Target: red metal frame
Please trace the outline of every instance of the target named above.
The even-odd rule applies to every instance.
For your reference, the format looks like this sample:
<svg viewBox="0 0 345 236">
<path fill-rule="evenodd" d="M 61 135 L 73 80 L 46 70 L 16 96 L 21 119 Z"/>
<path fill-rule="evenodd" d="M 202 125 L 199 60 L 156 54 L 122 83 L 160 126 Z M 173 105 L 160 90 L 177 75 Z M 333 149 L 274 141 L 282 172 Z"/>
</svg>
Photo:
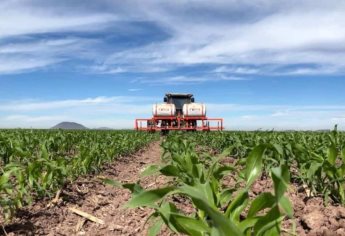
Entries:
<svg viewBox="0 0 345 236">
<path fill-rule="evenodd" d="M 148 119 L 147 118 L 141 119 L 135 119 L 135 130 L 142 131 L 150 131 L 155 132 L 153 131 L 172 130 L 186 130 L 207 131 L 214 131 L 212 130 L 220 131 L 224 129 L 223 124 L 223 118 L 209 118 L 205 116 L 195 117 L 170 116 L 164 117 L 159 116 L 159 117 L 155 116 Z M 175 124 L 167 125 L 160 127 L 162 121 L 170 121 L 170 123 L 176 122 Z M 188 125 L 189 121 L 196 121 L 196 126 L 192 126 Z M 152 124 L 149 128 L 148 126 L 148 122 L 151 122 Z M 212 123 L 216 122 L 216 125 L 210 125 L 210 121 Z M 198 127 L 198 121 L 201 121 L 201 125 Z"/>
</svg>

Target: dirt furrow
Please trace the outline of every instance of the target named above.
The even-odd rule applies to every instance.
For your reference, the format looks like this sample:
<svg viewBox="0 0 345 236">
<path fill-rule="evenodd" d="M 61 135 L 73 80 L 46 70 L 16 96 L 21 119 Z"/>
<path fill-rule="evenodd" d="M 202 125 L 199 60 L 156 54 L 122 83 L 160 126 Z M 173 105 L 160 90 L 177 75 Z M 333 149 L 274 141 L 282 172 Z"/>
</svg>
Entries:
<svg viewBox="0 0 345 236">
<path fill-rule="evenodd" d="M 160 142 L 156 141 L 140 152 L 134 155 L 121 158 L 104 167 L 102 172 L 97 176 L 92 176 L 80 178 L 72 184 L 63 190 L 58 201 L 55 205 L 48 207 L 48 201 L 37 202 L 32 206 L 22 210 L 18 213 L 12 224 L 5 227 L 8 235 L 145 235 L 148 227 L 145 222 L 152 210 L 140 208 L 138 209 L 129 209 L 122 207 L 130 198 L 130 192 L 124 189 L 116 188 L 103 184 L 98 177 L 100 176 L 130 183 L 140 181 L 140 184 L 146 188 L 153 188 L 164 184 L 166 180 L 163 176 L 140 178 L 139 174 L 142 169 L 151 164 L 160 162 L 161 151 L 160 148 Z M 92 215 L 104 221 L 104 224 L 98 224 L 90 221 L 74 213 L 68 208 L 72 207 Z"/>
</svg>

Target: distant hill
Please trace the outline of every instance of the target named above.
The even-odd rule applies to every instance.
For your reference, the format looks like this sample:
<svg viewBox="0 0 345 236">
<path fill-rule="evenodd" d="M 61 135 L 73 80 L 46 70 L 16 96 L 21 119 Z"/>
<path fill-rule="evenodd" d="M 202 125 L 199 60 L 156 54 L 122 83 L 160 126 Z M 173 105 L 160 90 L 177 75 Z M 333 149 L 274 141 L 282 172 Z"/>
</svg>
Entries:
<svg viewBox="0 0 345 236">
<path fill-rule="evenodd" d="M 112 130 L 112 128 L 106 127 L 98 127 L 100 128 L 95 128 L 95 130 Z"/>
<path fill-rule="evenodd" d="M 84 126 L 80 124 L 73 122 L 62 122 L 52 127 L 51 129 L 58 129 L 75 130 L 84 130 L 89 129 Z"/>
</svg>

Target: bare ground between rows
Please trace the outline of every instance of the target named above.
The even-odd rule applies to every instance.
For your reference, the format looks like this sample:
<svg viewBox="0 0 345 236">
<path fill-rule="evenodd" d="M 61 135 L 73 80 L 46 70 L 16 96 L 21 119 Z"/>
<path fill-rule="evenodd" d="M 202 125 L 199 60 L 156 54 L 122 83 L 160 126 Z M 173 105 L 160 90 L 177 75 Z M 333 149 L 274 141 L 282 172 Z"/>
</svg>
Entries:
<svg viewBox="0 0 345 236">
<path fill-rule="evenodd" d="M 5 226 L 8 235 L 145 235 L 148 227 L 145 221 L 153 210 L 140 208 L 138 209 L 128 209 L 123 207 L 126 202 L 130 199 L 130 191 L 105 185 L 99 180 L 98 176 L 87 176 L 79 179 L 72 184 L 66 187 L 61 193 L 59 202 L 53 206 L 48 207 L 50 201 L 43 201 L 37 202 L 31 206 L 21 210 L 11 224 Z M 105 166 L 99 175 L 108 178 L 130 183 L 140 181 L 141 185 L 146 188 L 152 188 L 163 185 L 167 180 L 162 176 L 154 176 L 139 178 L 140 171 L 148 165 L 160 162 L 161 150 L 159 141 L 151 144 L 136 154 L 118 159 L 112 163 Z M 72 207 L 92 215 L 104 221 L 103 225 L 89 221 L 84 218 L 73 213 L 68 209 Z M 5 233 L 0 230 L 0 236 Z M 166 236 L 170 233 L 164 233 Z"/>
<path fill-rule="evenodd" d="M 288 236 L 288 235 L 311 236 L 345 236 L 345 207 L 331 202 L 326 204 L 321 196 L 310 196 L 310 190 L 309 190 L 296 182 L 292 182 L 289 186 L 286 195 L 289 198 L 294 210 L 294 219 L 285 219 L 282 223 L 282 227 L 284 230 L 282 234 Z M 260 179 L 254 182 L 249 193 L 251 199 L 255 198 L 263 192 L 274 192 L 273 182 L 270 177 L 263 174 Z M 234 187 L 238 179 L 237 173 L 233 172 L 222 180 L 225 187 Z M 235 158 L 230 157 L 223 160 L 224 163 L 233 164 L 238 160 Z M 296 227 L 295 234 L 293 233 L 292 228 L 294 223 Z M 291 173 L 299 171 L 293 169 Z M 239 185 L 243 187 L 244 183 Z"/>
<path fill-rule="evenodd" d="M 61 195 L 62 201 L 51 207 L 47 207 L 49 201 L 36 202 L 34 205 L 19 212 L 13 223 L 5 227 L 8 235 L 135 235 L 146 235 L 149 226 L 145 223 L 152 210 L 146 208 L 132 209 L 123 208 L 124 204 L 131 198 L 128 190 L 116 188 L 102 184 L 95 175 L 81 178 L 64 189 Z M 282 226 L 288 230 L 292 222 L 296 222 L 296 234 L 302 236 L 345 235 L 345 208 L 331 203 L 325 207 L 322 197 L 308 197 L 305 189 L 296 183 L 291 183 L 287 195 L 293 205 L 295 220 L 285 219 Z M 112 163 L 105 166 L 99 175 L 125 182 L 135 182 L 139 180 L 142 186 L 146 188 L 153 188 L 165 185 L 169 180 L 162 176 L 140 178 L 139 174 L 142 169 L 151 164 L 160 162 L 161 153 L 160 142 L 155 142 L 136 154 L 116 160 Z M 255 182 L 250 193 L 252 199 L 261 193 L 273 191 L 272 180 L 263 176 Z M 68 207 L 73 207 L 95 216 L 104 221 L 104 226 L 86 220 L 70 211 Z M 189 202 L 178 199 L 172 199 L 179 208 L 187 214 L 193 212 L 193 208 Z M 232 173 L 224 179 L 223 184 L 228 187 L 234 187 L 237 178 L 236 173 Z M 234 163 L 237 159 L 229 157 L 225 162 Z M 172 235 L 166 228 L 160 235 Z M 0 235 L 4 234 L 0 228 Z M 288 232 L 283 235 L 292 235 Z"/>
</svg>

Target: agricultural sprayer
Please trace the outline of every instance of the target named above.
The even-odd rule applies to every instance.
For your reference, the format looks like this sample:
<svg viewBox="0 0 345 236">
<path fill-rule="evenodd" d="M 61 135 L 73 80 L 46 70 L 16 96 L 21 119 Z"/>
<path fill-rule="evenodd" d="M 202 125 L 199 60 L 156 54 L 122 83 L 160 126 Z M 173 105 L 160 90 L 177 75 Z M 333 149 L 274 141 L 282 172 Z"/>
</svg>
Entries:
<svg viewBox="0 0 345 236">
<path fill-rule="evenodd" d="M 135 120 L 135 129 L 141 131 L 148 131 L 152 132 L 159 131 L 166 134 L 170 130 L 181 130 L 200 131 L 223 130 L 223 118 L 208 118 L 206 115 L 206 108 L 205 104 L 199 103 L 195 103 L 195 100 L 192 94 L 167 93 L 164 98 L 164 103 L 154 104 L 152 109 L 153 117 L 151 118 L 140 118 Z"/>
</svg>

